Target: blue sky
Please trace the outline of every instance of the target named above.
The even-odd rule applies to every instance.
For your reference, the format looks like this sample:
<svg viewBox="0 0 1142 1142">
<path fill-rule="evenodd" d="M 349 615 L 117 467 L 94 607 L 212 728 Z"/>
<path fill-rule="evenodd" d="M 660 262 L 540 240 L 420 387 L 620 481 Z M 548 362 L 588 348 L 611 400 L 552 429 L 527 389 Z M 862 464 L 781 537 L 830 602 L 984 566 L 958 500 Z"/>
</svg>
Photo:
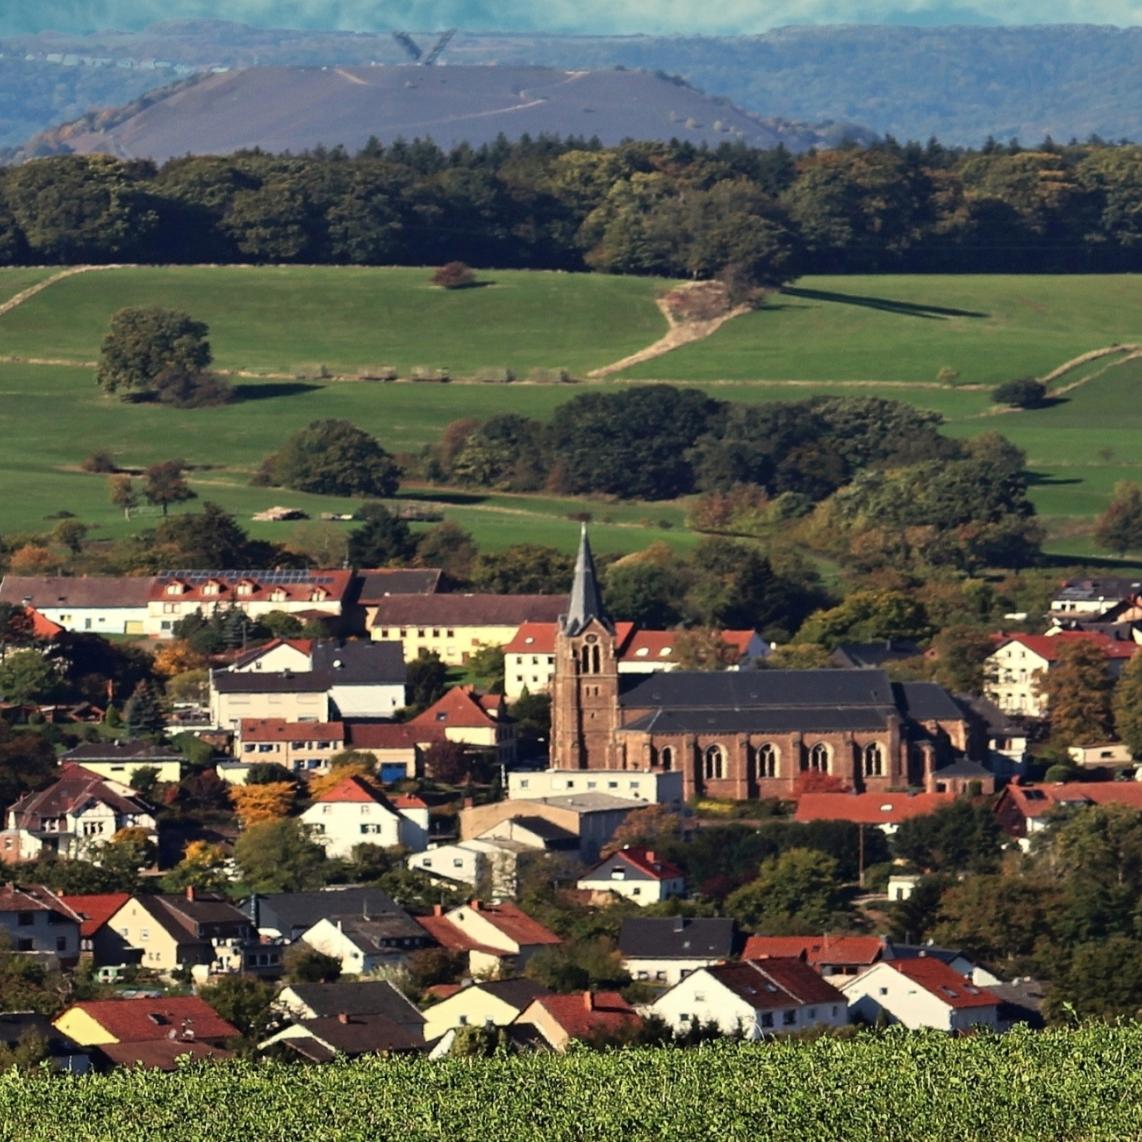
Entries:
<svg viewBox="0 0 1142 1142">
<path fill-rule="evenodd" d="M 185 18 L 222 18 L 265 26 L 336 28 L 379 32 L 394 28 L 429 29 L 457 26 L 473 30 L 536 30 L 591 33 L 756 33 L 787 24 L 857 23 L 896 23 L 934 25 L 953 23 L 993 24 L 1060 23 L 1142 24 L 1142 0 L 1009 0 L 1002 7 L 989 0 L 720 0 L 522 0 L 218 0 L 0 0 L 0 35 L 51 30 L 74 32 L 103 28 L 137 29 L 155 21 Z"/>
</svg>

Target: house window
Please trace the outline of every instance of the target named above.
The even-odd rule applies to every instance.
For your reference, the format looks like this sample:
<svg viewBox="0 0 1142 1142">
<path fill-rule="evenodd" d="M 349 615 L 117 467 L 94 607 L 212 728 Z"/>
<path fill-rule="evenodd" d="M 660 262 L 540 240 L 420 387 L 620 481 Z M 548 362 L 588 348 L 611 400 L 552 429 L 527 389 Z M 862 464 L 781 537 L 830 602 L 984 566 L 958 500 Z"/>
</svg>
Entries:
<svg viewBox="0 0 1142 1142">
<path fill-rule="evenodd" d="M 722 746 L 717 743 L 706 748 L 704 755 L 704 777 L 708 780 L 715 780 L 724 778 L 725 762 L 725 756 Z"/>
<path fill-rule="evenodd" d="M 56 951 L 62 952 L 67 950 L 67 941 L 66 937 L 57 937 L 56 942 Z"/>
<path fill-rule="evenodd" d="M 773 1016 L 771 1012 L 762 1012 L 760 1019 L 760 1027 L 771 1028 L 773 1027 Z"/>
<path fill-rule="evenodd" d="M 31 912 L 19 912 L 17 922 L 18 926 L 32 926 L 34 923 L 34 914 Z"/>
<path fill-rule="evenodd" d="M 782 1024 L 785 1026 L 791 1026 L 796 1024 L 797 1020 L 797 1013 L 795 1009 L 782 1011 Z"/>
<path fill-rule="evenodd" d="M 360 833 L 363 835 L 374 835 L 382 833 L 382 825 L 378 823 L 379 824 L 362 823 L 360 826 Z"/>
<path fill-rule="evenodd" d="M 655 972 L 655 980 L 658 982 L 666 982 L 667 976 L 666 972 L 664 970 L 660 970 Z"/>
<path fill-rule="evenodd" d="M 889 989 L 886 987 L 882 987 L 878 989 L 879 995 L 883 996 L 887 996 L 889 993 Z"/>
<path fill-rule="evenodd" d="M 884 753 L 880 743 L 872 742 L 863 747 L 863 768 L 865 776 L 881 776 L 884 772 Z"/>
<path fill-rule="evenodd" d="M 17 942 L 17 951 L 22 952 L 29 952 L 33 951 L 33 940 L 30 938 L 20 938 Z"/>
</svg>

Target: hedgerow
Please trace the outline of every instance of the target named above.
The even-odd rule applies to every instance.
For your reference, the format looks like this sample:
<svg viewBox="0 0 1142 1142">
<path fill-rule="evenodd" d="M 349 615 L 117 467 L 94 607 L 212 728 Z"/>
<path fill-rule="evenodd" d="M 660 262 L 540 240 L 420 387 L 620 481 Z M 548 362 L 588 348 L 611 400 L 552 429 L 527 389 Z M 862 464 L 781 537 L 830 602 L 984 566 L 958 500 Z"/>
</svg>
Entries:
<svg viewBox="0 0 1142 1142">
<path fill-rule="evenodd" d="M 0 1078 L 0 1119 L 5 1137 L 27 1140 L 152 1138 L 203 1139 L 392 1139 L 586 1140 L 777 1139 L 847 1140 L 1116 1139 L 1142 1137 L 1142 1025 L 1089 1025 L 1077 1029 L 952 1039 L 936 1033 L 914 1034 L 897 1029 L 850 1039 L 746 1045 L 719 1043 L 694 1049 L 636 1049 L 607 1053 L 535 1054 L 493 1059 L 380 1058 L 308 1068 L 266 1063 L 194 1064 L 173 1075 L 139 1071 L 53 1080 L 11 1072 Z"/>
</svg>

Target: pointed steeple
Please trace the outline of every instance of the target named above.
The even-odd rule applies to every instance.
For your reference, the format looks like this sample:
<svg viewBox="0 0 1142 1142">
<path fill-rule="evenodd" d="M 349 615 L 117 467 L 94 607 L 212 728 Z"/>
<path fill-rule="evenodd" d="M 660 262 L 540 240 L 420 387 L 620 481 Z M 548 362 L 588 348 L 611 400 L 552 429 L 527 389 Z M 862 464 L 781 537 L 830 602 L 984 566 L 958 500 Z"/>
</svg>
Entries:
<svg viewBox="0 0 1142 1142">
<path fill-rule="evenodd" d="M 564 634 L 574 635 L 582 631 L 592 619 L 597 619 L 611 630 L 611 623 L 604 609 L 601 591 L 588 537 L 586 523 L 583 522 L 568 612 L 563 621 Z"/>
</svg>

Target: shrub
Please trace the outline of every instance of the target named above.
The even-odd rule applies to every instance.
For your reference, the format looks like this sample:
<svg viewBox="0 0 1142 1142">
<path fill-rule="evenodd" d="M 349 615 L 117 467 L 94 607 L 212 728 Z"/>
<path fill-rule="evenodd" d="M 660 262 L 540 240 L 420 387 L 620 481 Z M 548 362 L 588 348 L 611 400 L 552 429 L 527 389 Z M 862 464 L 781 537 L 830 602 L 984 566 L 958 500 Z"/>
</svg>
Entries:
<svg viewBox="0 0 1142 1142">
<path fill-rule="evenodd" d="M 94 452 L 85 458 L 81 464 L 82 471 L 98 474 L 114 474 L 119 470 L 110 453 L 102 449 Z"/>
<path fill-rule="evenodd" d="M 154 380 L 155 399 L 161 403 L 180 409 L 189 409 L 220 406 L 230 402 L 234 395 L 231 385 L 218 375 L 205 371 L 195 371 L 173 368 L 162 371 Z"/>
<path fill-rule="evenodd" d="M 992 395 L 992 402 L 1012 407 L 1027 408 L 1034 407 L 1042 403 L 1046 396 L 1046 386 L 1040 381 L 1034 378 L 1026 377 L 1005 382 L 994 389 Z"/>
<path fill-rule="evenodd" d="M 937 382 L 944 384 L 953 384 L 959 377 L 959 371 L 950 366 L 943 366 L 938 370 L 936 378 Z"/>
<path fill-rule="evenodd" d="M 399 486 L 400 468 L 375 438 L 345 420 L 327 419 L 313 422 L 290 437 L 280 450 L 265 459 L 255 481 L 321 494 L 392 496 Z"/>
<path fill-rule="evenodd" d="M 476 283 L 476 276 L 474 271 L 464 263 L 459 261 L 452 261 L 442 266 L 434 272 L 432 279 L 433 284 L 445 289 L 457 289 L 471 287 Z"/>
</svg>

